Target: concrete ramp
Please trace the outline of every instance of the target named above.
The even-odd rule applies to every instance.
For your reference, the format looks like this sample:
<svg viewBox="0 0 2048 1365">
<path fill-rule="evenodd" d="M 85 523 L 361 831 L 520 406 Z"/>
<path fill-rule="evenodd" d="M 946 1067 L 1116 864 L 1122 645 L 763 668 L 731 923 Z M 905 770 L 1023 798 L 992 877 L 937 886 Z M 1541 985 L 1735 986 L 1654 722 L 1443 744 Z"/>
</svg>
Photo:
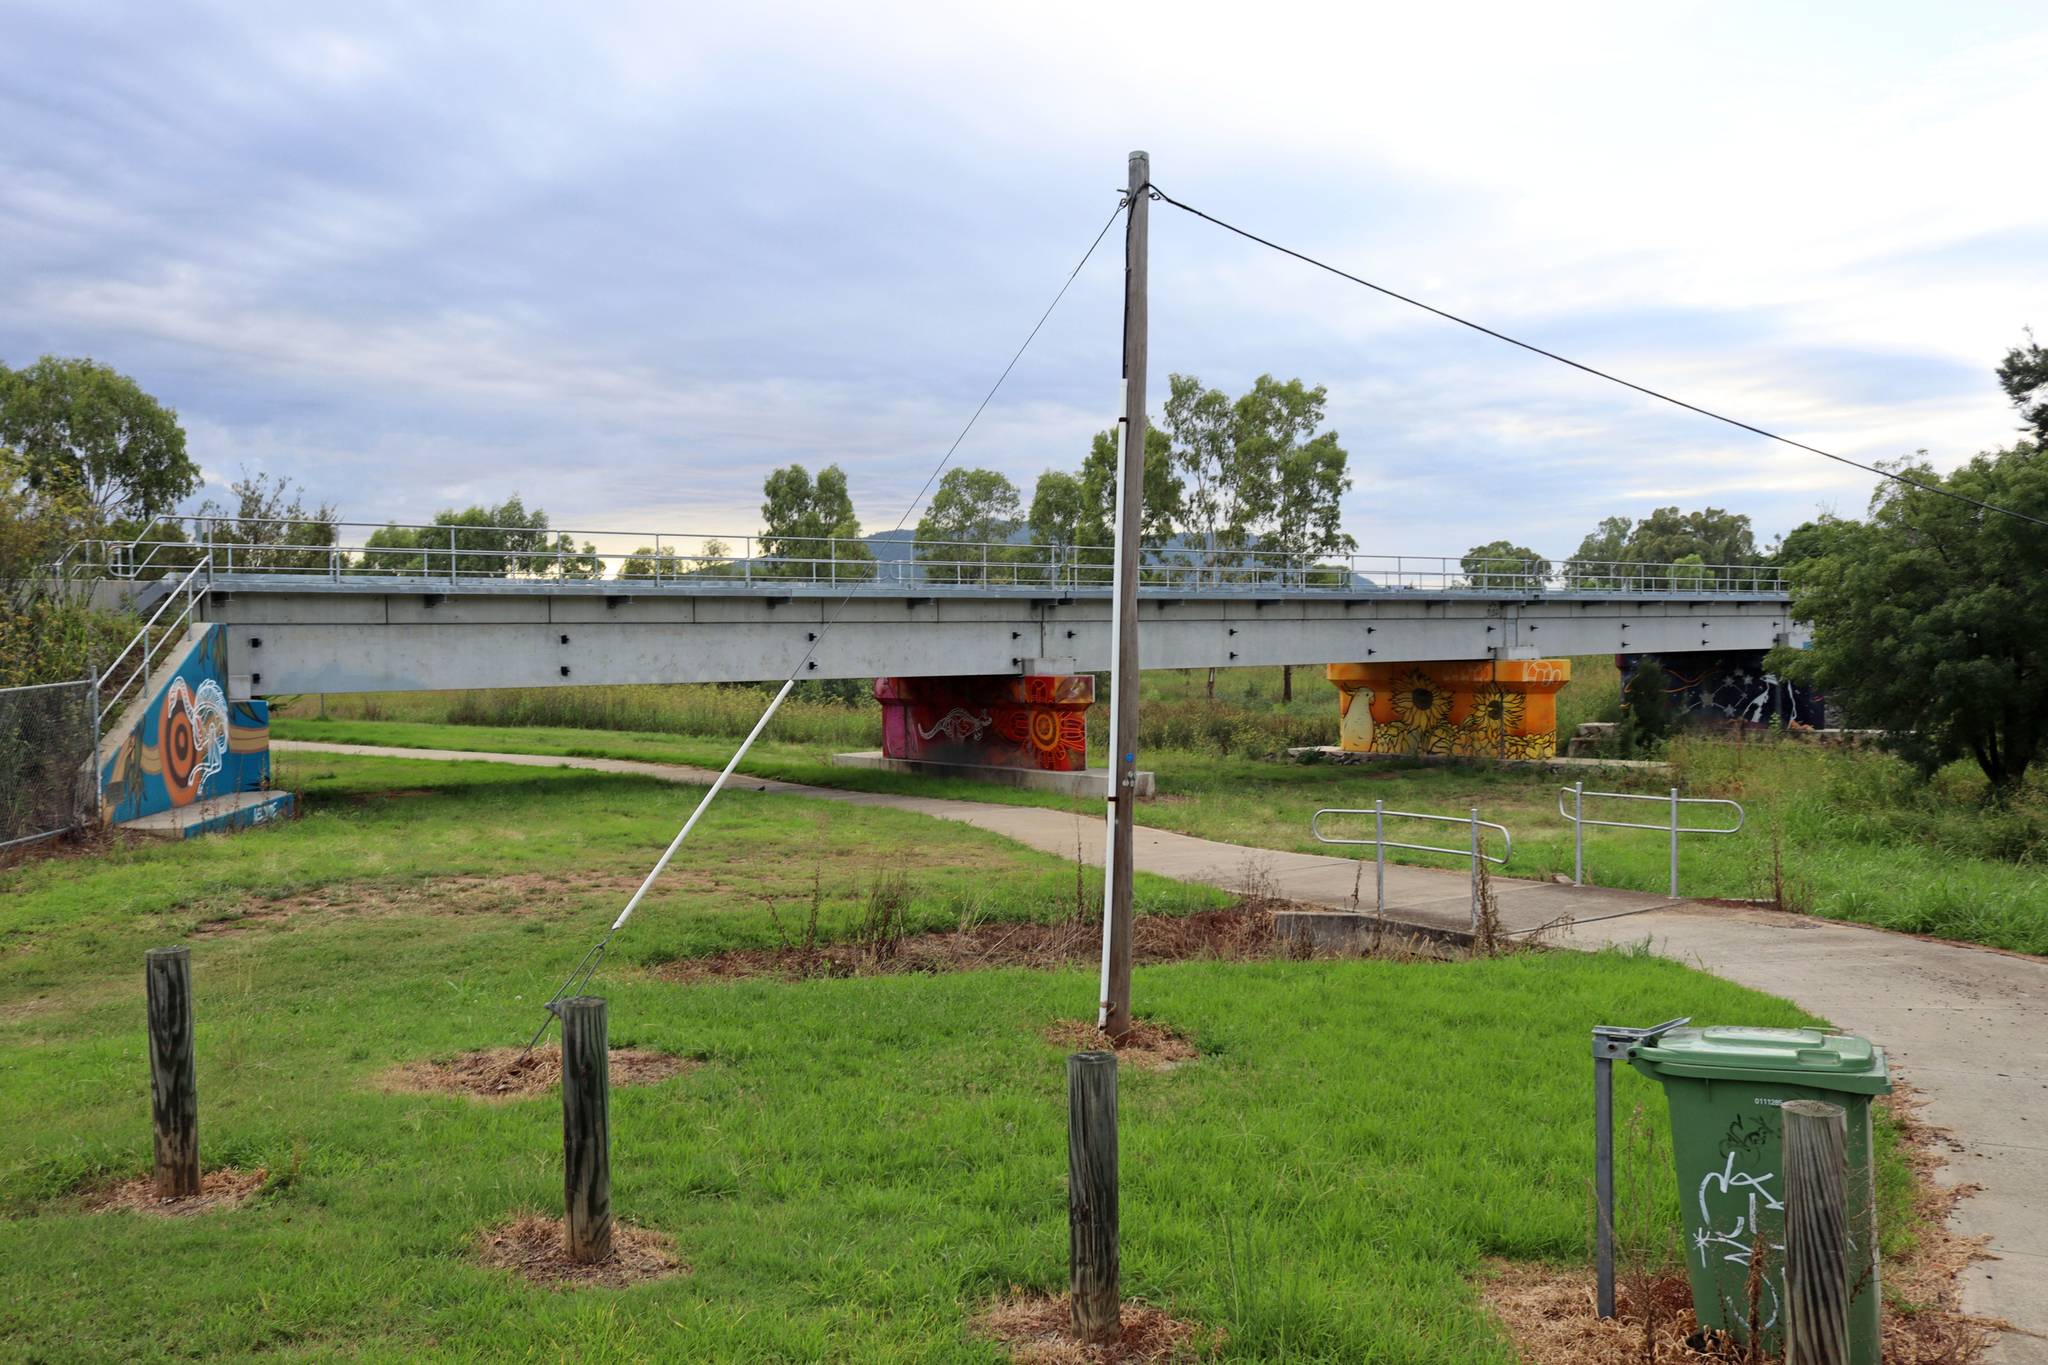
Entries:
<svg viewBox="0 0 2048 1365">
<path fill-rule="evenodd" d="M 106 728 L 95 760 L 106 819 L 112 824 L 183 836 L 210 830 L 260 823 L 290 813 L 292 796 L 270 791 L 268 708 L 261 700 L 230 701 L 225 627 L 201 622 L 158 652 L 158 659 L 133 700 Z"/>
</svg>

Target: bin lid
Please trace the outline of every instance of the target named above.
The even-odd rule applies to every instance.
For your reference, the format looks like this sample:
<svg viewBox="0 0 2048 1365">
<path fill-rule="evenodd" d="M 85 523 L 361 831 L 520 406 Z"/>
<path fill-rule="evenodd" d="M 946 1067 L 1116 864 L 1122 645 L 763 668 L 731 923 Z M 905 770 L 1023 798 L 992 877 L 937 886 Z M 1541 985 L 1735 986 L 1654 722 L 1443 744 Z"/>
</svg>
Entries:
<svg viewBox="0 0 2048 1365">
<path fill-rule="evenodd" d="M 1712 1079 L 1744 1079 L 1770 1084 L 1808 1087 L 1864 1094 L 1887 1093 L 1890 1089 L 1885 1053 L 1863 1037 L 1814 1030 L 1722 1026 L 1673 1030 L 1636 1049 L 1632 1060 L 1651 1074 Z"/>
</svg>

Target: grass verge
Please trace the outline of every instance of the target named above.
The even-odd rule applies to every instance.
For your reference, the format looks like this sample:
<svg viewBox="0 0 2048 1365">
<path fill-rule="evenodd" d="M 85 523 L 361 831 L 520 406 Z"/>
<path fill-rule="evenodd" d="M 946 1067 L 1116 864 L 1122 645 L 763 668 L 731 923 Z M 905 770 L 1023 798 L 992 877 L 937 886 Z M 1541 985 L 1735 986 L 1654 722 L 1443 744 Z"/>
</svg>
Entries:
<svg viewBox="0 0 2048 1365">
<path fill-rule="evenodd" d="M 308 815 L 279 829 L 28 865 L 0 873 L 0 1127 L 0 1336 L 27 1359 L 293 1356 L 998 1362 L 973 1320 L 1012 1289 L 1060 1289 L 1066 1245 L 1063 1057 L 1047 1030 L 1093 1012 L 1090 969 L 672 982 L 648 968 L 679 955 L 777 941 L 758 892 L 806 898 L 806 884 L 863 888 L 882 867 L 908 879 L 910 914 L 942 921 L 973 895 L 984 913 L 1051 922 L 1071 913 L 1071 873 L 1057 861 L 941 821 L 736 792 L 602 974 L 615 1044 L 693 1059 L 687 1073 L 613 1095 L 615 1205 L 621 1217 L 668 1239 L 692 1273 L 621 1289 L 544 1290 L 474 1259 L 493 1229 L 560 1205 L 560 1116 L 552 1095 L 480 1106 L 458 1096 L 391 1093 L 378 1080 L 398 1064 L 518 1041 L 567 962 L 616 903 L 608 880 L 642 864 L 690 793 L 624 778 L 399 760 L 299 759 Z M 1583 1264 L 1589 1246 L 1586 1028 L 1593 1022 L 1673 1016 L 1785 1026 L 1809 1021 L 1797 1008 L 1673 964 L 1630 954 L 1551 954 L 1452 964 L 1339 961 L 1186 962 L 1138 970 L 1139 1013 L 1191 1040 L 1200 1056 L 1167 1072 L 1127 1074 L 1122 1099 L 1126 1292 L 1223 1335 L 1222 1359 L 1510 1362 L 1514 1356 L 1471 1282 L 1488 1257 Z M 206 1163 L 271 1173 L 247 1206 L 180 1221 L 87 1213 L 84 1193 L 145 1170 L 149 1146 L 138 971 L 142 948 L 266 904 L 289 912 L 194 941 L 201 1140 Z M 1886 1142 L 1887 1236 L 1910 1236 L 1897 1186 L 1908 1177 Z M 1147 883 L 1153 910 L 1203 902 L 1197 889 Z M 1678 1196 L 1665 1177 L 1642 1216 L 1675 1227 Z M 1621 1106 L 1662 1104 L 1647 1082 L 1621 1075 Z"/>
</svg>

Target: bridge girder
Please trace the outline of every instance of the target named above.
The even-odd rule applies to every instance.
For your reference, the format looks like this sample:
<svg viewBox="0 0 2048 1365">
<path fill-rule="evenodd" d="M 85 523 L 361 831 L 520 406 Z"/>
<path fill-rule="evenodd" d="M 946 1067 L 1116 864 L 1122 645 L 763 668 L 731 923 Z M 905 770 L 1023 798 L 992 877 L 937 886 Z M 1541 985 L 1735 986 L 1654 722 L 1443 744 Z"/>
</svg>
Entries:
<svg viewBox="0 0 2048 1365">
<path fill-rule="evenodd" d="M 230 669 L 251 695 L 639 683 L 780 681 L 822 634 L 808 677 L 955 676 L 1109 667 L 1111 650 L 1107 594 L 1060 596 L 1009 589 L 941 589 L 922 594 L 838 596 L 820 592 L 606 591 L 605 584 L 528 586 L 516 582 L 380 589 L 217 580 L 205 614 L 229 627 Z M 1147 669 L 1764 649 L 1799 637 L 1784 598 L 1576 593 L 1529 596 L 1394 590 L 1338 597 L 1326 591 L 1269 596 L 1140 595 L 1141 657 Z"/>
</svg>

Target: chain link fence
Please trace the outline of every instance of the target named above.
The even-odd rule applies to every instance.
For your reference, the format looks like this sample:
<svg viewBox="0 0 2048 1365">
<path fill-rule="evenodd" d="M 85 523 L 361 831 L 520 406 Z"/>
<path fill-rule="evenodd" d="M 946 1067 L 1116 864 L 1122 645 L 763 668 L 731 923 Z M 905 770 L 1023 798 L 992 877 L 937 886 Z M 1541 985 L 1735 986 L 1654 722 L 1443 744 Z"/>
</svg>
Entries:
<svg viewBox="0 0 2048 1365">
<path fill-rule="evenodd" d="M 0 853 L 88 825 L 97 816 L 93 764 L 98 734 L 98 687 L 94 678 L 77 681 L 0 689 Z"/>
</svg>

